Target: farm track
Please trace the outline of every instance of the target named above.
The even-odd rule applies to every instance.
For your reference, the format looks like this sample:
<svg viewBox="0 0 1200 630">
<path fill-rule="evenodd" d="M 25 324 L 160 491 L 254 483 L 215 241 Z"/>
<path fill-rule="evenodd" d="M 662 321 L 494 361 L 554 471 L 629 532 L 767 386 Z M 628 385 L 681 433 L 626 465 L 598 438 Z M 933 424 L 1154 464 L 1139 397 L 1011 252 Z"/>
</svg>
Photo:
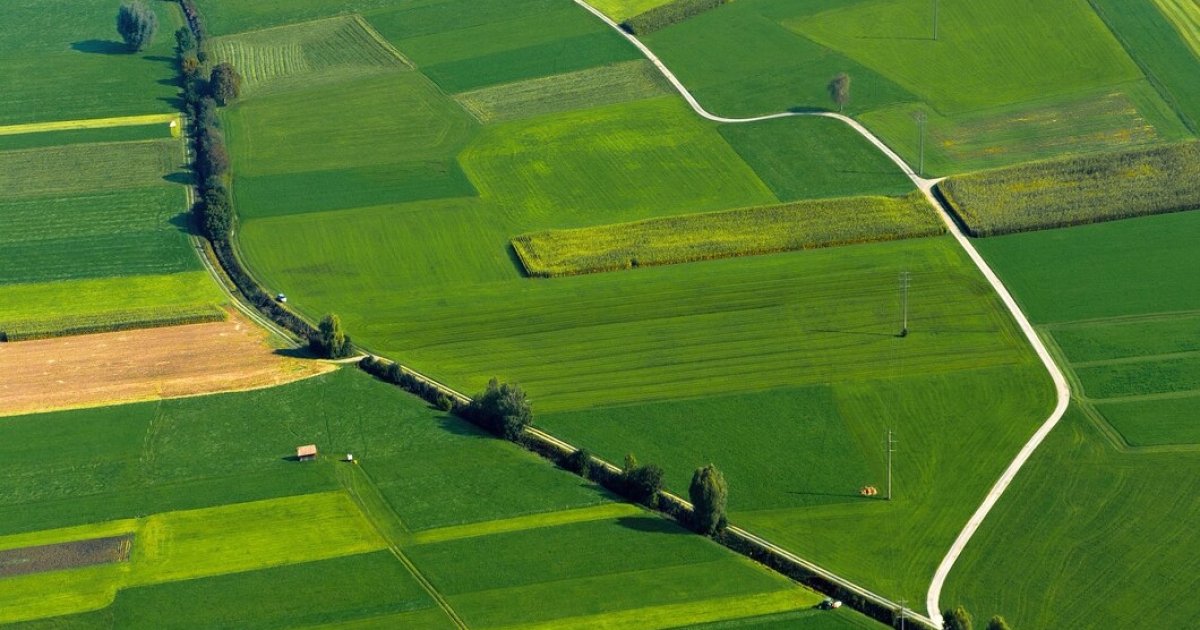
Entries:
<svg viewBox="0 0 1200 630">
<path fill-rule="evenodd" d="M 1064 374 L 1013 297 L 967 237 L 954 217 L 932 192 L 939 180 L 924 179 L 894 151 L 861 124 L 846 115 L 829 112 L 784 112 L 749 118 L 730 118 L 718 116 L 707 111 L 653 51 L 635 36 L 621 29 L 619 25 L 584 0 L 573 1 L 618 32 L 654 64 L 698 115 L 711 121 L 729 124 L 740 124 L 792 117 L 822 117 L 836 119 L 849 126 L 892 160 L 923 194 L 943 219 L 949 231 L 995 290 L 1047 369 L 1055 385 L 1057 400 L 1055 408 L 998 479 L 956 539 L 935 572 L 926 599 L 928 616 L 921 619 L 939 627 L 943 624 L 940 609 L 940 595 L 950 571 L 969 541 L 1020 470 L 1064 415 L 1070 401 L 1071 391 Z M 897 609 L 898 605 L 887 602 Z M 874 596 L 886 602 L 885 598 Z"/>
</svg>

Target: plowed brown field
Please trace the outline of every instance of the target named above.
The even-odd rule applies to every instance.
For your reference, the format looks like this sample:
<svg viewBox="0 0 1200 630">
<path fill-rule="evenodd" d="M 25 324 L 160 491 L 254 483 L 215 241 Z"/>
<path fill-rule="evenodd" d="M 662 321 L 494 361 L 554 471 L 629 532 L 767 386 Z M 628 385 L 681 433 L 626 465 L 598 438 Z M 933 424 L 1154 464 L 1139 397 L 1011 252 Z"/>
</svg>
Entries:
<svg viewBox="0 0 1200 630">
<path fill-rule="evenodd" d="M 168 398 L 274 386 L 330 371 L 335 367 L 325 363 L 282 356 L 266 344 L 266 333 L 233 315 L 228 321 L 0 344 L 0 416 L 164 398 Z"/>
</svg>

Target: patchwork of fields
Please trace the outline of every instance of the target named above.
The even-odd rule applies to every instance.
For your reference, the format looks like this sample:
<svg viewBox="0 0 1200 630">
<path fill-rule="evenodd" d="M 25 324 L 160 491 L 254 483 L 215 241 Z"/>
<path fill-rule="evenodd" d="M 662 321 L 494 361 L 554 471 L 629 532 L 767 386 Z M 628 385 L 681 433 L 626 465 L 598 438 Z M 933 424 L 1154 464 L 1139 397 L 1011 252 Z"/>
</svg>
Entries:
<svg viewBox="0 0 1200 630">
<path fill-rule="evenodd" d="M 177 627 L 346 622 L 405 627 L 453 627 L 447 609 L 472 627 L 545 626 L 599 627 L 637 620 L 640 627 L 664 627 L 770 615 L 801 627 L 866 628 L 863 618 L 811 609 L 820 597 L 659 517 L 620 502 L 514 446 L 497 443 L 462 422 L 432 411 L 405 394 L 351 369 L 270 390 L 8 419 L 0 427 L 6 466 L 0 498 L 7 516 L 0 523 L 0 551 L 126 534 L 133 537 L 127 561 L 0 579 L 0 623 L 34 619 L 32 627 Z M 316 462 L 287 461 L 296 443 L 314 441 L 325 455 Z M 334 461 L 347 450 L 356 454 L 357 465 Z M 579 596 L 604 591 L 603 599 Z"/>
<path fill-rule="evenodd" d="M 1000 300 L 902 172 L 853 130 L 831 118 L 789 118 L 726 126 L 699 118 L 633 45 L 570 0 L 198 0 L 214 61 L 231 61 L 245 78 L 242 97 L 219 113 L 231 156 L 237 249 L 255 276 L 310 320 L 337 311 L 357 343 L 469 393 L 496 376 L 528 391 L 541 428 L 615 463 L 628 453 L 664 467 L 666 488 L 685 495 L 694 469 L 714 463 L 730 481 L 729 520 L 894 601 L 922 602 L 937 564 L 984 496 L 1052 407 L 1052 384 Z M 155 43 L 136 55 L 112 39 L 112 6 L 97 2 L 13 0 L 0 31 L 0 63 L 15 77 L 0 95 L 0 490 L 0 620 L 28 627 L 862 628 L 879 627 L 850 610 L 819 611 L 820 595 L 366 375 L 268 348 L 262 332 L 233 316 L 192 246 L 171 32 L 184 23 L 173 3 L 152 2 L 161 25 Z M 1176 214 L 986 239 L 979 244 L 1070 375 L 1074 405 L 965 550 L 941 601 L 1004 614 L 1018 627 L 1186 626 L 1200 608 L 1178 597 L 1197 584 L 1193 461 L 1200 455 L 1200 293 L 1192 280 L 1200 217 L 1196 195 L 1198 12 L 1189 0 L 943 3 L 936 20 L 923 0 L 737 0 L 644 38 L 711 111 L 726 116 L 829 109 L 828 79 L 842 71 L 853 78 L 847 109 L 926 175 L 962 173 L 941 186 L 973 233 L 987 235 L 1168 211 Z M 598 8 L 619 21 L 666 4 L 663 0 L 595 0 Z M 322 451 L 316 463 L 291 457 L 306 442 Z M 894 474 L 895 497 L 864 496 L 864 486 L 887 487 Z M 206 322 L 90 336 L 88 331 Z M 898 436 L 892 468 L 883 441 Z"/>
<path fill-rule="evenodd" d="M 1188 525 L 1197 518 L 1195 471 L 1200 451 L 1195 411 L 1200 401 L 1196 339 L 1200 298 L 1194 280 L 1195 240 L 1200 234 L 1200 213 L 1192 212 L 981 240 L 980 246 L 1067 366 L 1076 397 L 1071 411 L 979 532 L 949 579 L 950 594 L 981 610 L 1003 605 L 1015 627 L 1169 627 L 1189 625 L 1200 609 L 1180 594 L 1196 583 L 1199 539 Z M 1002 578 L 1011 571 L 1021 571 L 1022 581 Z"/>
<path fill-rule="evenodd" d="M 914 112 L 927 114 L 925 156 L 929 173 L 941 175 L 1018 163 L 1026 160 L 1175 141 L 1187 136 L 1194 100 L 1181 94 L 1193 90 L 1184 60 L 1131 48 L 1125 38 L 1142 36 L 1143 24 L 1109 30 L 1107 23 L 1085 2 L 1062 2 L 1049 7 L 1031 0 L 996 0 L 939 6 L 937 39 L 931 4 L 920 0 L 874 0 L 835 7 L 818 0 L 738 0 L 649 36 L 645 39 L 709 110 L 724 116 L 752 116 L 795 108 L 833 108 L 825 87 L 832 76 L 843 71 L 852 78 L 849 112 L 858 116 L 914 166 L 919 160 L 919 135 Z M 1169 24 L 1154 25 L 1160 48 L 1179 41 Z M 1158 11 L 1148 3 L 1119 3 L 1118 13 Z"/>
</svg>

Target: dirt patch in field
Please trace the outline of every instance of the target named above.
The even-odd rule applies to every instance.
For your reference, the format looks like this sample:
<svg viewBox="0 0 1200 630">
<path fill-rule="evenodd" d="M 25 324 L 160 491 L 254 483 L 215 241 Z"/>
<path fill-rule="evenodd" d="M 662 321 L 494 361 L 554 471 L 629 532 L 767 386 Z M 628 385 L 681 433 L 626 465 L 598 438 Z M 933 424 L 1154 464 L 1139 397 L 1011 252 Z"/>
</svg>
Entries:
<svg viewBox="0 0 1200 630">
<path fill-rule="evenodd" d="M 229 321 L 8 343 L 0 343 L 0 416 L 82 407 L 269 387 L 293 381 L 336 369 L 327 363 L 282 356 L 266 344 L 266 332 L 231 314 Z"/>
<path fill-rule="evenodd" d="M 124 561 L 128 559 L 133 535 L 118 536 L 0 551 L 0 578 L 76 568 Z"/>
</svg>

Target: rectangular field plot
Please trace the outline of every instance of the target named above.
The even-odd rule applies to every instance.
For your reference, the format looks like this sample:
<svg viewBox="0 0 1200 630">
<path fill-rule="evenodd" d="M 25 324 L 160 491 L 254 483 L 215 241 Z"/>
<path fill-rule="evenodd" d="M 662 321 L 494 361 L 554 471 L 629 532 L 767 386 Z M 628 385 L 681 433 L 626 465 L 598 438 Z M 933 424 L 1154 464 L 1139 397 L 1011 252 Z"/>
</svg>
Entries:
<svg viewBox="0 0 1200 630">
<path fill-rule="evenodd" d="M 361 76 L 409 67 L 408 62 L 359 15 L 337 17 L 218 38 L 212 43 L 213 53 L 218 60 L 232 63 L 244 79 L 245 96 L 292 87 L 309 87 L 317 83 L 346 80 Z"/>
<path fill-rule="evenodd" d="M 652 219 L 640 222 L 535 233 L 514 238 L 513 246 L 530 275 L 543 277 L 601 272 L 677 263 L 935 235 L 946 232 L 944 226 L 922 195 L 914 194 L 904 198 L 867 197 L 826 200 Z"/>
<path fill-rule="evenodd" d="M 1100 361 L 1150 355 L 1156 355 L 1200 351 L 1200 314 L 1182 314 L 1092 322 L 1084 322 L 1054 326 L 1051 330 L 1054 340 L 1071 362 Z"/>
<path fill-rule="evenodd" d="M 116 536 L 105 538 L 99 538 L 0 551 L 0 579 L 21 575 L 71 569 L 100 564 L 105 564 L 124 561 L 128 558 L 131 536 Z"/>
<path fill-rule="evenodd" d="M 1197 412 L 1200 407 L 1200 395 L 1132 401 L 1125 401 L 1097 404 L 1096 409 L 1132 446 L 1192 445 L 1200 444 L 1200 416 Z"/>
<path fill-rule="evenodd" d="M 1015 232 L 1098 222 L 1149 214 L 1164 213 L 1200 208 L 1200 190 L 1193 183 L 1200 172 L 1200 143 L 1191 142 L 1174 146 L 1059 160 L 978 173 L 949 179 L 938 186 L 973 236 L 989 236 Z"/>
<path fill-rule="evenodd" d="M 1090 365 L 1074 368 L 1082 383 L 1085 395 L 1094 399 L 1117 398 L 1142 395 L 1200 391 L 1200 354 L 1173 358 L 1136 360 Z"/>
<path fill-rule="evenodd" d="M 496 86 L 459 94 L 455 97 L 482 122 L 489 123 L 535 117 L 541 115 L 644 99 L 668 93 L 669 85 L 658 70 L 647 60 L 625 62 L 564 74 Z"/>
<path fill-rule="evenodd" d="M 1154 0 L 1154 3 L 1175 28 L 1179 35 L 1196 56 L 1200 60 L 1200 6 L 1193 0 Z"/>
<path fill-rule="evenodd" d="M 522 383 L 545 412 L 607 404 L 752 390 L 841 379 L 859 379 L 893 374 L 902 360 L 907 369 L 937 371 L 1016 362 L 1024 355 L 1014 331 L 948 240 L 922 240 L 707 262 L 702 270 L 693 265 L 642 269 L 633 274 L 596 274 L 530 283 L 516 291 L 508 282 L 478 287 L 472 292 L 407 299 L 401 308 L 406 317 L 350 321 L 363 339 L 429 370 L 440 379 L 471 390 L 482 387 L 490 374 Z M 906 268 L 914 273 L 913 331 L 923 331 L 898 340 L 899 314 L 896 274 Z M 403 338 L 403 348 L 390 346 Z"/>
<path fill-rule="evenodd" d="M 274 95 L 251 99 L 226 112 L 226 118 L 238 175 L 233 188 L 242 216 L 248 218 L 436 198 L 474 195 L 474 190 L 454 159 L 477 123 L 452 100 L 441 94 L 419 73 L 402 73 L 343 82 L 333 87 L 306 92 L 299 107 L 294 95 Z"/>
<path fill-rule="evenodd" d="M 178 141 L 165 140 L 148 142 L 86 144 L 0 152 L 0 200 L 34 197 L 68 196 L 140 187 L 157 184 L 164 185 L 163 177 L 182 167 L 184 160 L 182 147 Z"/>
<path fill-rule="evenodd" d="M 778 201 L 747 164 L 725 143 L 713 126 L 701 121 L 679 100 L 668 97 L 486 127 L 459 159 L 484 199 L 500 204 L 515 218 L 526 224 L 569 227 L 689 212 L 768 204 Z"/>
</svg>

